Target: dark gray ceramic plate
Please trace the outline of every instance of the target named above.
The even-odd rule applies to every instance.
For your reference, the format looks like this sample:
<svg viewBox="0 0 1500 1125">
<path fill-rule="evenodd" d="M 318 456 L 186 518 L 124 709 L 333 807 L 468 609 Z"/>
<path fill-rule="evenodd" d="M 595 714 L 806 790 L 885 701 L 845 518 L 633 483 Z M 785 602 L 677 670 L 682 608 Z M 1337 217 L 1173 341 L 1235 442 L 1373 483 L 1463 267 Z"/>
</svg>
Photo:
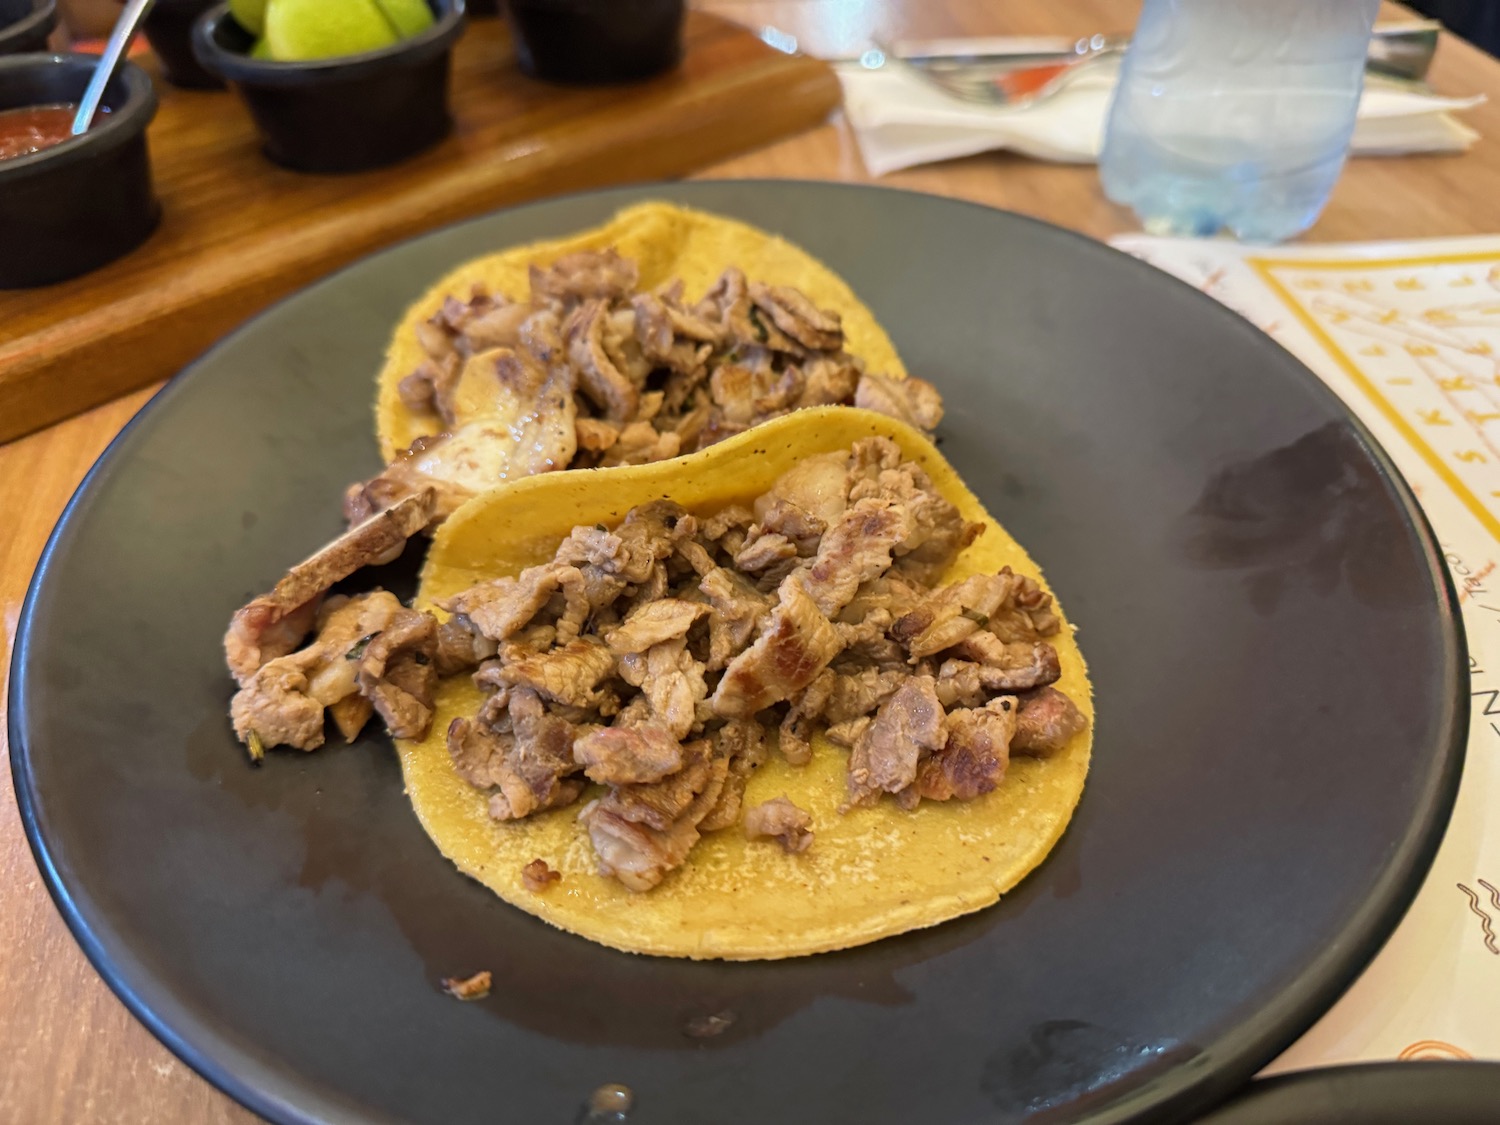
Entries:
<svg viewBox="0 0 1500 1125">
<path fill-rule="evenodd" d="M 1200 1125 L 1493 1125 L 1500 1117 L 1500 1063 L 1422 1061 L 1356 1065 L 1306 1071 L 1254 1082 L 1234 1101 L 1204 1118 Z"/>
<path fill-rule="evenodd" d="M 1454 595 L 1411 495 L 1338 402 L 1293 359 L 1232 313 L 1147 267 L 1075 235 L 992 210 L 908 193 L 797 183 L 694 183 L 556 199 L 439 232 L 366 261 L 284 303 L 224 342 L 161 393 L 100 460 L 66 513 L 44 557 L 22 618 L 11 697 L 11 750 L 22 813 L 48 883 L 81 945 L 126 1003 L 177 1053 L 236 1098 L 276 1121 L 569 1122 L 600 1083 L 628 1083 L 638 1098 L 632 1125 L 1166 1120 L 1185 1117 L 1230 1092 L 1323 1012 L 1380 945 L 1413 895 L 1444 827 L 1459 774 L 1467 700 Z M 220 637 L 230 612 L 338 529 L 340 489 L 378 466 L 370 428 L 371 381 L 392 323 L 449 266 L 483 251 L 587 226 L 644 197 L 665 197 L 747 219 L 802 243 L 850 280 L 891 332 L 909 364 L 947 395 L 942 447 L 986 503 L 1040 561 L 1077 624 L 1097 689 L 1098 732 L 1090 784 L 1069 832 L 1043 867 L 993 910 L 853 951 L 779 963 L 699 964 L 622 955 L 550 929 L 453 872 L 416 825 L 385 738 L 250 768 L 228 731 Z M 493 969 L 492 997 L 466 1006 L 439 994 L 438 977 Z M 686 1038 L 686 1021 L 728 1009 L 736 1021 L 715 1040 Z"/>
</svg>

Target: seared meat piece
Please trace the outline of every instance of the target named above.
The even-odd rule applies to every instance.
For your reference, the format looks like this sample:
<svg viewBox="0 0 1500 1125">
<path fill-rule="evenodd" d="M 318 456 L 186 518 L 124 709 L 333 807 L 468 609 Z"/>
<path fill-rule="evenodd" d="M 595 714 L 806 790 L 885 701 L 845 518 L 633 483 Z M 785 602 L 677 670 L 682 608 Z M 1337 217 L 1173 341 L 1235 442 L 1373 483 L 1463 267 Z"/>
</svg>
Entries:
<svg viewBox="0 0 1500 1125">
<path fill-rule="evenodd" d="M 657 502 L 632 509 L 617 531 L 578 527 L 559 548 L 555 557 L 557 563 L 588 564 L 629 584 L 642 584 L 651 578 L 657 564 L 670 556 L 676 544 L 672 530 L 684 514 L 680 506 L 666 502 Z"/>
<path fill-rule="evenodd" d="M 473 1001 L 483 999 L 489 995 L 492 985 L 492 972 L 484 969 L 467 978 L 442 978 L 441 983 L 443 991 L 461 1001 Z"/>
<path fill-rule="evenodd" d="M 508 731 L 501 732 L 482 722 L 456 717 L 450 724 L 446 734 L 446 743 L 451 762 L 459 776 L 476 788 L 488 790 L 499 785 L 506 768 L 506 759 L 514 747 L 514 735 Z M 508 708 L 509 695 L 499 696 Z M 504 721 L 509 725 L 508 714 Z"/>
<path fill-rule="evenodd" d="M 619 661 L 620 676 L 627 682 L 642 689 L 650 704 L 652 717 L 680 740 L 689 734 L 697 719 L 697 706 L 707 695 L 704 668 L 686 649 L 685 640 L 680 637 L 651 646 L 645 653 L 624 655 Z"/>
<path fill-rule="evenodd" d="M 891 551 L 910 533 L 910 519 L 905 508 L 880 499 L 868 498 L 854 503 L 824 535 L 815 558 L 806 576 L 806 588 L 821 612 L 830 617 L 835 616 L 852 600 L 861 584 L 884 574 L 892 564 Z"/>
<path fill-rule="evenodd" d="M 913 660 L 941 652 L 988 625 L 992 616 L 1013 593 L 1016 579 L 1006 570 L 996 575 L 976 575 L 954 584 L 936 590 L 923 599 L 917 607 L 896 621 L 889 632 L 904 645 Z"/>
<path fill-rule="evenodd" d="M 908 679 L 909 671 L 905 669 L 882 670 L 873 668 L 863 668 L 853 672 L 837 671 L 828 700 L 822 712 L 823 718 L 831 725 L 841 724 L 871 713 Z"/>
<path fill-rule="evenodd" d="M 749 509 L 737 504 L 723 509 L 702 521 L 700 530 L 701 538 L 707 542 L 722 545 L 721 541 L 735 531 L 747 531 L 756 520 L 755 514 Z"/>
<path fill-rule="evenodd" d="M 861 586 L 854 597 L 839 616 L 839 621 L 850 624 L 862 624 L 877 613 L 888 615 L 893 621 L 902 617 L 917 607 L 926 594 L 898 574 L 889 574 Z"/>
<path fill-rule="evenodd" d="M 779 535 L 792 542 L 800 556 L 810 556 L 816 552 L 827 526 L 821 519 L 790 501 L 779 499 L 768 506 L 760 521 L 761 531 Z"/>
<path fill-rule="evenodd" d="M 870 662 L 880 669 L 902 669 L 906 663 L 906 654 L 903 648 L 885 634 L 895 620 L 886 609 L 873 609 L 857 624 L 849 624 L 841 620 L 835 622 L 847 657 Z"/>
<path fill-rule="evenodd" d="M 580 813 L 579 820 L 586 825 L 598 858 L 600 874 L 614 877 L 632 891 L 645 891 L 659 884 L 669 871 L 681 865 L 700 836 L 699 825 L 716 806 L 724 785 L 728 764 L 724 757 L 714 757 L 711 762 L 701 789 L 666 829 L 656 829 L 643 822 L 627 819 L 610 804 L 612 795 L 588 806 Z"/>
<path fill-rule="evenodd" d="M 991 693 L 998 691 L 1012 692 L 1032 689 L 1055 682 L 1061 675 L 1058 654 L 1051 644 L 1043 642 L 1019 642 L 1007 644 L 988 631 L 976 631 L 948 650 L 957 658 L 982 665 L 979 675 L 982 686 Z"/>
<path fill-rule="evenodd" d="M 622 257 L 612 248 L 601 251 L 580 251 L 564 255 L 546 268 L 534 265 L 529 269 L 532 301 L 557 300 L 565 303 L 585 299 L 612 299 L 627 297 L 638 283 L 638 268 L 633 260 Z"/>
<path fill-rule="evenodd" d="M 1017 702 L 1010 696 L 990 700 L 982 709 L 956 709 L 946 715 L 947 740 L 941 749 L 923 760 L 913 787 L 898 798 L 913 805 L 920 799 L 943 801 L 951 799 L 969 800 L 995 789 L 1003 779 L 1008 763 L 1009 744 L 1016 726 Z"/>
<path fill-rule="evenodd" d="M 635 421 L 624 425 L 620 432 L 618 441 L 605 452 L 600 462 L 601 467 L 612 467 L 622 465 L 646 464 L 675 457 L 681 452 L 681 440 L 674 431 L 659 432 L 649 421 Z"/>
<path fill-rule="evenodd" d="M 391 735 L 396 738 L 419 739 L 425 737 L 433 717 L 433 697 L 436 687 L 437 622 L 431 615 L 397 606 L 384 628 L 369 639 L 358 659 L 358 687 L 384 721 Z"/>
<path fill-rule="evenodd" d="M 587 618 L 590 608 L 584 575 L 574 566 L 554 562 L 528 568 L 517 577 L 502 577 L 472 587 L 438 604 L 491 640 L 506 641 L 526 627 L 560 591 L 565 601 L 564 618 L 579 623 Z"/>
<path fill-rule="evenodd" d="M 1031 641 L 1054 635 L 1059 631 L 1061 623 L 1050 596 L 1032 579 L 1018 574 L 1014 579 L 1013 593 L 998 613 L 992 616 L 989 625 L 990 629 L 1005 642 Z M 1009 573 L 1008 567 L 1001 573 Z"/>
<path fill-rule="evenodd" d="M 721 427 L 743 427 L 769 418 L 793 408 L 802 395 L 806 379 L 799 368 L 790 367 L 780 373 L 772 369 L 754 370 L 741 364 L 727 362 L 714 367 L 708 380 L 709 398 L 717 409 Z M 722 432 L 714 436 L 716 440 L 728 435 Z"/>
<path fill-rule="evenodd" d="M 868 488 L 871 483 L 877 484 L 882 473 L 899 470 L 903 460 L 900 448 L 894 441 L 882 436 L 876 436 L 856 441 L 845 458 L 850 478 L 848 489 L 853 489 L 863 481 Z M 878 494 L 878 490 L 861 494 Z"/>
<path fill-rule="evenodd" d="M 463 359 L 497 346 L 513 346 L 518 342 L 519 326 L 530 311 L 530 306 L 491 296 L 482 286 L 476 286 L 468 303 L 449 296 L 434 316 L 416 326 L 417 340 L 429 358 L 414 372 L 400 382 L 398 392 L 404 404 L 417 413 L 437 413 L 450 427 L 455 421 L 453 397 L 458 385 Z"/>
<path fill-rule="evenodd" d="M 426 360 L 414 371 L 400 380 L 397 385 L 397 393 L 403 405 L 416 414 L 437 414 L 448 425 L 454 424 L 453 395 L 457 388 L 462 368 L 462 359 L 458 353 L 450 348 L 443 356 Z"/>
<path fill-rule="evenodd" d="M 727 770 L 727 761 L 716 755 L 710 741 L 699 739 L 682 745 L 682 768 L 657 781 L 649 783 L 616 785 L 601 801 L 604 808 L 626 820 L 660 830 L 667 830 L 716 774 Z"/>
<path fill-rule="evenodd" d="M 568 347 L 568 358 L 577 372 L 579 389 L 601 410 L 606 420 L 618 424 L 628 423 L 635 417 L 639 403 L 639 388 L 616 365 L 606 352 L 603 343 L 605 304 L 598 300 L 588 300 L 570 315 L 564 329 Z"/>
<path fill-rule="evenodd" d="M 497 642 L 479 632 L 467 617 L 455 616 L 437 625 L 437 642 L 436 667 L 439 675 L 446 676 L 468 671 L 496 654 L 498 650 Z"/>
<path fill-rule="evenodd" d="M 1011 749 L 1014 753 L 1043 758 L 1049 757 L 1063 748 L 1074 735 L 1082 731 L 1087 725 L 1087 719 L 1068 696 L 1054 688 L 1045 687 L 1022 700 L 1018 714 L 1015 734 L 1011 742 Z"/>
<path fill-rule="evenodd" d="M 802 364 L 803 390 L 794 406 L 800 408 L 852 403 L 861 374 L 860 369 L 850 357 L 840 354 L 835 356 L 821 355 L 811 357 Z"/>
<path fill-rule="evenodd" d="M 730 569 L 718 568 L 703 576 L 698 589 L 708 598 L 711 609 L 709 617 L 710 653 L 706 669 L 714 671 L 725 667 L 731 659 L 746 647 L 757 625 L 770 611 L 775 602 L 772 598 L 760 592 Z"/>
<path fill-rule="evenodd" d="M 695 622 L 710 611 L 708 606 L 675 598 L 659 598 L 642 602 L 630 612 L 622 625 L 607 634 L 605 639 L 611 648 L 618 654 L 641 653 L 655 644 L 684 637 Z"/>
<path fill-rule="evenodd" d="M 754 720 L 729 720 L 712 737 L 715 755 L 726 757 L 729 763 L 724 785 L 717 803 L 699 826 L 701 832 L 716 831 L 730 826 L 739 820 L 745 786 L 750 774 L 764 762 L 766 757 L 764 728 Z"/>
<path fill-rule="evenodd" d="M 737 267 L 729 266 L 693 311 L 697 316 L 719 326 L 722 338 L 732 343 L 753 347 L 762 342 L 764 337 L 750 320 L 751 305 L 745 275 Z"/>
<path fill-rule="evenodd" d="M 815 604 L 802 585 L 800 574 L 791 574 L 779 586 L 777 604 L 754 643 L 730 661 L 711 699 L 715 712 L 726 717 L 747 718 L 766 707 L 789 698 L 808 685 L 839 651 L 840 641 L 836 630 Z"/>
<path fill-rule="evenodd" d="M 846 452 L 830 452 L 803 459 L 776 480 L 770 490 L 755 500 L 756 518 L 763 518 L 774 504 L 783 501 L 793 504 L 829 525 L 837 521 L 846 509 L 851 482 L 849 468 L 850 454 Z"/>
<path fill-rule="evenodd" d="M 319 617 L 317 638 L 307 648 L 272 660 L 256 671 L 231 701 L 231 715 L 238 737 L 249 744 L 252 734 L 262 748 L 285 744 L 309 751 L 323 744 L 323 709 L 341 705 L 335 717 L 345 738 L 352 741 L 370 715 L 369 702 L 379 709 L 397 737 L 421 737 L 429 724 L 433 674 L 431 660 L 436 642 L 436 622 L 428 615 L 404 608 L 392 594 L 377 590 L 352 598 L 330 598 Z M 343 701 L 364 696 L 365 705 Z"/>
<path fill-rule="evenodd" d="M 866 715 L 846 722 L 832 725 L 827 728 L 824 733 L 826 738 L 837 745 L 851 749 L 870 727 L 874 719 Z"/>
<path fill-rule="evenodd" d="M 811 720 L 798 712 L 797 708 L 792 708 L 783 719 L 778 732 L 778 748 L 782 756 L 792 766 L 804 766 L 811 761 L 812 753 L 811 738 L 813 731 Z"/>
<path fill-rule="evenodd" d="M 966 521 L 956 507 L 939 493 L 925 472 L 914 463 L 906 462 L 893 469 L 882 469 L 874 477 L 864 477 L 851 485 L 850 503 L 870 497 L 880 497 L 903 509 L 908 515 L 908 535 L 895 547 L 896 572 L 922 586 L 935 585 L 960 552 L 984 531 L 983 523 Z"/>
<path fill-rule="evenodd" d="M 431 521 L 440 523 L 467 499 L 505 480 L 569 467 L 578 447 L 573 373 L 564 365 L 544 366 L 527 351 L 498 346 L 469 358 L 460 379 L 469 388 L 494 387 L 495 413 L 464 423 L 441 434 L 419 438 L 372 480 L 352 486 L 345 494 L 345 516 L 352 522 L 425 487 L 438 493 Z"/>
<path fill-rule="evenodd" d="M 789 855 L 806 851 L 813 842 L 812 816 L 784 795 L 745 811 L 745 833 L 748 838 L 769 837 L 775 839 Z"/>
<path fill-rule="evenodd" d="M 308 671 L 317 664 L 318 656 L 310 652 L 279 657 L 261 666 L 232 699 L 230 713 L 237 738 L 252 747 L 252 757 L 256 756 L 260 747 L 288 745 L 305 750 L 317 749 L 324 742 L 324 705 L 311 697 Z"/>
<path fill-rule="evenodd" d="M 720 326 L 680 307 L 680 282 L 675 292 L 641 293 L 632 298 L 636 336 L 644 356 L 655 365 L 681 372 L 690 372 L 701 366 L 722 334 Z"/>
<path fill-rule="evenodd" d="M 234 614 L 224 641 L 228 668 L 242 687 L 261 666 L 296 649 L 314 622 L 319 599 L 335 583 L 366 566 L 381 565 L 399 557 L 408 539 L 428 524 L 436 496 L 428 489 L 409 497 L 350 530 L 289 571 L 269 594 L 257 597 Z"/>
<path fill-rule="evenodd" d="M 600 419 L 578 416 L 575 421 L 576 440 L 579 451 L 602 453 L 614 446 L 620 437 L 620 427 Z"/>
<path fill-rule="evenodd" d="M 503 646 L 500 650 L 498 680 L 508 686 L 530 688 L 546 699 L 568 706 L 597 707 L 603 698 L 598 686 L 615 672 L 616 657 L 601 641 L 591 637 L 581 637 L 548 652 L 538 652 L 514 645 Z"/>
<path fill-rule="evenodd" d="M 941 749 L 945 741 L 944 712 L 936 696 L 934 680 L 928 676 L 917 676 L 910 679 L 880 706 L 873 724 L 860 736 L 850 755 L 847 780 L 850 806 L 874 805 L 882 793 L 897 793 L 915 781 L 921 751 Z"/>
<path fill-rule="evenodd" d="M 510 691 L 506 719 L 511 728 L 510 733 L 489 731 L 463 718 L 453 720 L 447 733 L 448 749 L 458 771 L 473 783 L 479 777 L 498 787 L 489 804 L 490 815 L 497 820 L 518 819 L 539 811 L 571 804 L 582 793 L 583 781 L 570 776 L 580 769 L 571 752 L 578 728 L 560 717 L 548 713 L 537 694 L 524 688 Z"/>
<path fill-rule="evenodd" d="M 867 372 L 860 379 L 855 391 L 854 402 L 856 406 L 888 415 L 924 431 L 933 431 L 942 419 L 943 409 L 940 393 L 929 383 L 914 376 L 902 379 Z"/>
<path fill-rule="evenodd" d="M 770 569 L 780 563 L 797 559 L 798 553 L 796 545 L 783 535 L 763 532 L 758 525 L 752 527 L 744 544 L 734 557 L 734 564 L 739 570 L 757 574 Z"/>
<path fill-rule="evenodd" d="M 657 782 L 683 768 L 683 749 L 677 738 L 661 724 L 648 722 L 637 726 L 616 726 L 595 728 L 584 733 L 573 744 L 573 756 L 591 780 L 605 784 L 620 785 Z"/>
<path fill-rule="evenodd" d="M 561 873 L 552 869 L 542 858 L 536 858 L 522 868 L 522 881 L 525 888 L 534 893 L 543 893 L 562 880 Z"/>
<path fill-rule="evenodd" d="M 844 339 L 839 314 L 820 310 L 800 290 L 787 286 L 772 286 L 751 282 L 748 289 L 751 300 L 758 309 L 767 314 L 777 327 L 809 351 L 839 351 L 843 346 Z"/>
</svg>

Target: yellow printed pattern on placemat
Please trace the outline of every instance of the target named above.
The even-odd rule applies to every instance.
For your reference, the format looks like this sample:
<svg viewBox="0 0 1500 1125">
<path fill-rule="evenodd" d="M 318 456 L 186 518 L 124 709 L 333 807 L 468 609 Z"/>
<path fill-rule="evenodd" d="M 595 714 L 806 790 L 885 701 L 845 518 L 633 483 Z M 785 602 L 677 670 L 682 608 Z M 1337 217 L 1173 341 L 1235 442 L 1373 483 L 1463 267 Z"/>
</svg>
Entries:
<svg viewBox="0 0 1500 1125">
<path fill-rule="evenodd" d="M 1374 261 L 1246 258 L 1249 265 L 1488 531 L 1500 541 L 1500 323 L 1500 253 L 1488 253 Z"/>
</svg>

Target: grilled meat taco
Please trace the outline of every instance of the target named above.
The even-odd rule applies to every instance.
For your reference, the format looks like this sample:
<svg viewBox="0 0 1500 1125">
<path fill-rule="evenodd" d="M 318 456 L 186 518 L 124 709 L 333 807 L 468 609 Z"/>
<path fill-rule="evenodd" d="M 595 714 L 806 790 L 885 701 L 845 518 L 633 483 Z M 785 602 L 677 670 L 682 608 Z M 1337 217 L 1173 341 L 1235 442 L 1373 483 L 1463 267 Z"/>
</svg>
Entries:
<svg viewBox="0 0 1500 1125">
<path fill-rule="evenodd" d="M 1081 794 L 1091 749 L 1091 693 L 1074 635 L 1027 557 L 917 430 L 874 412 L 827 407 L 779 418 L 693 455 L 641 466 L 530 477 L 465 504 L 435 534 L 415 609 L 440 619 L 427 654 L 440 675 L 427 736 L 397 738 L 407 790 L 426 832 L 458 867 L 510 902 L 566 930 L 626 951 L 697 958 L 762 959 L 838 950 L 985 908 L 1037 866 L 1061 835 Z"/>
<path fill-rule="evenodd" d="M 786 241 L 737 221 L 660 202 L 628 208 L 603 226 L 561 239 L 517 247 L 470 262 L 442 279 L 408 311 L 394 333 L 378 383 L 377 430 L 387 469 L 376 479 L 350 489 L 345 510 L 354 523 L 426 487 L 435 489 L 435 523 L 472 495 L 510 479 L 558 469 L 639 464 L 689 453 L 794 409 L 843 403 L 879 410 L 931 431 L 941 416 L 941 400 L 930 384 L 908 377 L 888 337 L 844 282 L 814 258 Z"/>
</svg>

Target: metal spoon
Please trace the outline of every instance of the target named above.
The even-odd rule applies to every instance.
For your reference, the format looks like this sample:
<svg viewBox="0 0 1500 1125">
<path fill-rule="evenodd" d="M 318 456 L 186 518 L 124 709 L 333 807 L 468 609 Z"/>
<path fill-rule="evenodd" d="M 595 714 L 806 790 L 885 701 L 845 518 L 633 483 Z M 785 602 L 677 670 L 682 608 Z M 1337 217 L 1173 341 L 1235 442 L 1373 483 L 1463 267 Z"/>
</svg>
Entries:
<svg viewBox="0 0 1500 1125">
<path fill-rule="evenodd" d="M 134 38 L 142 21 L 156 0 L 128 0 L 112 31 L 109 39 L 82 97 L 71 127 L 72 135 L 81 135 L 89 129 L 97 113 L 107 85 Z"/>
</svg>

